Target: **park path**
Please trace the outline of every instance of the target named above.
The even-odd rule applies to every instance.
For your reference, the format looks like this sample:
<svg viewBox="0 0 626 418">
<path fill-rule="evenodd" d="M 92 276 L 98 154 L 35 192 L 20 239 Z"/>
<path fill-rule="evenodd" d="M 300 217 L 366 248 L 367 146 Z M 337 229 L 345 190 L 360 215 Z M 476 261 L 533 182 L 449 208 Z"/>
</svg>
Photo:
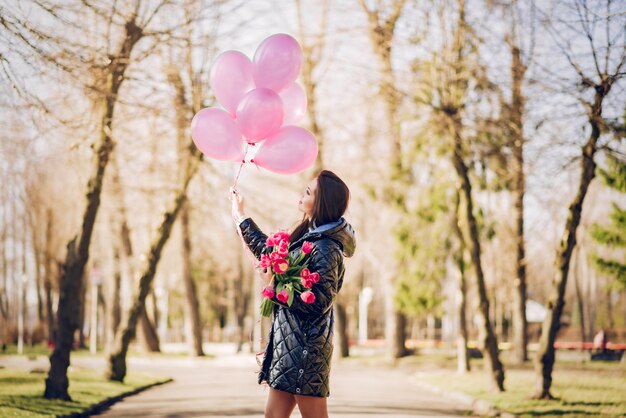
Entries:
<svg viewBox="0 0 626 418">
<path fill-rule="evenodd" d="M 268 389 L 255 383 L 257 366 L 254 357 L 249 355 L 230 355 L 209 359 L 132 359 L 130 367 L 143 371 L 149 371 L 174 378 L 173 382 L 154 388 L 120 401 L 97 416 L 104 418 L 183 418 L 222 417 L 255 418 L 262 417 Z M 456 401 L 432 394 L 416 384 L 411 372 L 382 366 L 376 367 L 343 362 L 334 362 L 331 376 L 331 396 L 329 400 L 329 413 L 332 418 L 355 418 L 456 417 L 467 416 L 471 413 Z M 301 417 L 297 407 L 291 417 Z"/>
</svg>

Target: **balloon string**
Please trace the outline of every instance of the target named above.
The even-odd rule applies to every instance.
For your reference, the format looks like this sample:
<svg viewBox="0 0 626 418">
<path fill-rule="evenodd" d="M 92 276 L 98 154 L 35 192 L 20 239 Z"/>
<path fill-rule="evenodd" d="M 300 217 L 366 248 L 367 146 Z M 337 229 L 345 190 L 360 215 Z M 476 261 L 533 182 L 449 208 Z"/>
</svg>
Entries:
<svg viewBox="0 0 626 418">
<path fill-rule="evenodd" d="M 239 177 L 242 170 L 242 168 L 245 163 L 245 159 L 243 159 L 240 164 L 237 174 L 235 178 L 233 186 L 233 190 L 235 191 L 238 189 L 236 189 L 238 182 Z"/>
<path fill-rule="evenodd" d="M 236 186 L 237 188 L 238 181 L 243 167 L 246 162 L 245 159 L 246 156 L 248 151 L 248 148 L 251 144 L 253 147 L 256 143 L 246 143 L 244 153 L 244 157 L 241 162 L 237 173 L 234 181 L 233 188 L 234 191 L 237 191 Z M 249 162 L 254 163 L 253 159 Z"/>
<path fill-rule="evenodd" d="M 258 266 L 258 261 L 248 246 L 245 242 L 242 232 L 238 224 L 236 229 L 242 245 L 244 252 L 250 261 L 255 270 Z M 242 170 L 242 168 L 245 163 L 245 156 L 247 153 L 249 145 L 256 145 L 253 143 L 247 143 L 244 153 L 244 158 L 241 162 L 235 179 L 233 187 L 233 191 L 236 191 L 236 187 Z M 262 367 L 262 360 L 261 360 L 265 353 L 265 349 L 261 351 L 256 353 L 255 357 L 258 367 Z M 248 340 L 249 340 L 250 347 L 253 347 L 253 335 L 255 326 L 261 324 L 262 318 L 261 318 L 255 322 L 255 325 L 250 332 Z M 264 346 L 264 340 L 262 336 L 259 339 L 261 348 Z M 250 162 L 254 164 L 253 158 Z"/>
</svg>

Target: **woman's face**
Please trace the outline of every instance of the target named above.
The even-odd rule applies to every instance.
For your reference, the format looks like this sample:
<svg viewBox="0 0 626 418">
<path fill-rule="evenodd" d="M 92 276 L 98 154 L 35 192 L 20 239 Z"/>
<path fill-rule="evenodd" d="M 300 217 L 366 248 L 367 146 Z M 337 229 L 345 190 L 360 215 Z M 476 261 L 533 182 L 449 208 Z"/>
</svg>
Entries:
<svg viewBox="0 0 626 418">
<path fill-rule="evenodd" d="M 313 211 L 313 207 L 316 193 L 317 189 L 317 178 L 310 181 L 302 192 L 301 197 L 298 208 L 310 218 L 312 217 Z"/>
</svg>

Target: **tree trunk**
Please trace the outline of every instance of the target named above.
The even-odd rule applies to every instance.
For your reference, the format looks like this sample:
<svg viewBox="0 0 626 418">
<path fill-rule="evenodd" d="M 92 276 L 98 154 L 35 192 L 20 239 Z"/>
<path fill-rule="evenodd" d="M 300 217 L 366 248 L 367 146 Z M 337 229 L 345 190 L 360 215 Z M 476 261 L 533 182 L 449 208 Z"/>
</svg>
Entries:
<svg viewBox="0 0 626 418">
<path fill-rule="evenodd" d="M 46 236 L 44 258 L 44 269 L 45 267 L 44 280 L 45 308 L 47 327 L 47 339 L 48 343 L 52 342 L 56 340 L 55 333 L 55 320 L 53 308 L 52 293 L 52 279 L 54 262 L 52 244 L 53 218 L 52 210 L 49 207 L 46 212 L 47 213 L 46 220 Z"/>
<path fill-rule="evenodd" d="M 189 151 L 194 158 L 189 160 L 183 184 L 177 194 L 171 209 L 165 213 L 156 237 L 151 246 L 139 283 L 139 290 L 129 312 L 126 324 L 116 337 L 114 349 L 109 358 L 108 379 L 122 382 L 126 374 L 126 357 L 130 341 L 134 337 L 138 320 L 151 286 L 163 248 L 169 238 L 172 227 L 185 200 L 188 186 L 199 165 L 202 156 L 191 142 L 188 147 Z"/>
<path fill-rule="evenodd" d="M 114 143 L 111 137 L 114 111 L 118 91 L 124 80 L 124 74 L 130 62 L 130 55 L 134 46 L 143 35 L 142 30 L 135 23 L 136 15 L 125 24 L 126 34 L 118 53 L 112 56 L 109 64 L 104 97 L 102 101 L 102 116 L 99 139 L 95 147 L 94 164 L 92 174 L 87 186 L 86 203 L 80 233 L 67 243 L 67 253 L 60 282 L 61 287 L 58 310 L 58 337 L 50 360 L 51 364 L 44 394 L 44 398 L 69 400 L 67 370 L 69 366 L 74 333 L 79 324 L 78 318 L 80 311 L 79 301 L 82 290 L 84 269 L 89 257 L 89 249 L 92 232 L 99 206 L 104 174 Z"/>
<path fill-rule="evenodd" d="M 37 226 L 41 226 L 35 223 L 34 215 L 29 216 L 30 221 L 31 237 L 32 241 L 35 266 L 35 286 L 37 301 L 37 317 L 40 328 L 44 322 L 44 310 L 42 292 L 43 284 L 42 269 L 44 261 L 44 255 L 42 249 L 42 245 L 41 241 L 38 237 Z M 40 223 L 39 218 L 36 223 Z"/>
<path fill-rule="evenodd" d="M 565 301 L 565 293 L 572 252 L 576 244 L 576 234 L 581 218 L 583 204 L 590 184 L 595 175 L 596 164 L 594 158 L 597 148 L 597 143 L 600 136 L 600 126 L 602 115 L 602 107 L 603 99 L 609 92 L 614 78 L 604 78 L 600 86 L 595 86 L 595 94 L 590 116 L 591 134 L 582 149 L 582 158 L 579 189 L 568 210 L 568 215 L 557 255 L 556 263 L 557 271 L 553 280 L 553 287 L 548 304 L 548 313 L 543 323 L 539 346 L 535 360 L 535 370 L 537 378 L 535 391 L 533 395 L 534 399 L 554 399 L 550 392 L 555 355 L 554 343 L 560 326 L 560 320 Z"/>
<path fill-rule="evenodd" d="M 498 344 L 489 315 L 490 309 L 482 266 L 480 240 L 475 217 L 473 213 L 473 204 L 472 189 L 467 167 L 463 158 L 463 142 L 462 131 L 463 127 L 460 114 L 461 102 L 467 88 L 467 75 L 464 75 L 464 57 L 467 41 L 465 14 L 465 0 L 458 0 L 458 11 L 457 26 L 454 36 L 453 52 L 455 60 L 452 64 L 453 75 L 450 86 L 450 96 L 443 105 L 444 112 L 450 123 L 451 136 L 453 140 L 452 162 L 458 177 L 459 185 L 462 193 L 464 210 L 468 227 L 469 236 L 465 241 L 469 249 L 475 271 L 479 301 L 479 314 L 481 318 L 481 328 L 479 332 L 482 339 L 481 343 L 486 358 L 485 364 L 491 376 L 494 389 L 498 391 L 504 391 L 504 369 L 499 359 Z"/>
<path fill-rule="evenodd" d="M 577 301 L 577 308 L 580 320 L 580 324 L 581 342 L 583 343 L 587 340 L 585 324 L 585 320 L 584 305 L 583 297 L 580 286 L 581 271 L 581 262 L 580 247 L 575 249 L 576 253 L 576 257 L 575 259 L 576 263 L 576 267 L 574 271 L 575 275 L 574 279 L 575 289 Z"/>
<path fill-rule="evenodd" d="M 29 343 L 32 341 L 32 330 L 29 326 L 28 304 L 26 296 L 27 294 L 28 281 L 26 252 L 27 254 L 27 220 L 25 214 L 24 216 L 22 226 L 22 249 L 21 253 L 22 257 L 21 264 L 22 270 L 20 280 L 23 280 L 22 292 L 19 296 L 22 300 L 22 307 L 23 329 L 24 330 L 23 335 L 25 341 Z"/>
<path fill-rule="evenodd" d="M 391 59 L 393 39 L 397 21 L 401 14 L 406 0 L 396 0 L 389 15 L 386 19 L 381 19 L 380 10 L 371 11 L 364 1 L 360 2 L 368 17 L 370 41 L 381 69 L 380 96 L 385 104 L 386 119 L 389 131 L 391 150 L 389 183 L 396 183 L 401 180 L 403 171 L 401 145 L 401 132 L 398 117 L 398 111 L 402 98 L 396 87 L 396 82 Z M 385 335 L 388 345 L 388 357 L 393 358 L 399 358 L 408 354 L 406 347 L 406 316 L 395 307 L 394 298 L 396 290 L 394 283 L 395 274 L 391 274 L 388 278 L 391 282 L 384 290 L 392 293 L 385 296 Z M 392 187 L 397 190 L 403 187 Z M 399 269 L 400 265 L 394 268 Z"/>
<path fill-rule="evenodd" d="M 606 290 L 606 294 L 607 324 L 608 328 L 611 332 L 615 327 L 613 315 L 612 291 L 612 290 L 609 286 Z"/>
<path fill-rule="evenodd" d="M 70 353 L 74 340 L 74 334 L 79 325 L 80 303 L 83 283 L 82 276 L 85 262 L 81 262 L 76 246 L 76 237 L 68 243 L 67 254 L 60 280 L 60 294 L 57 312 L 58 324 L 58 330 L 55 341 L 55 348 L 50 358 L 50 369 L 46 381 L 45 398 L 54 399 L 71 400 L 68 391 L 69 382 L 67 376 L 67 371 L 70 361 Z"/>
<path fill-rule="evenodd" d="M 514 174 L 514 195 L 516 234 L 516 277 L 514 281 L 513 322 L 513 342 L 514 358 L 516 362 L 521 364 L 528 360 L 527 346 L 528 342 L 526 310 L 527 290 L 525 249 L 524 216 L 525 175 L 524 166 L 524 156 L 523 113 L 526 100 L 522 92 L 522 86 L 527 68 L 522 61 L 520 50 L 514 42 L 512 37 L 509 37 L 509 45 L 512 56 L 511 70 L 512 78 L 512 96 L 510 110 L 512 146 Z"/>
<path fill-rule="evenodd" d="M 466 269 L 465 257 L 466 247 L 464 237 L 462 231 L 461 219 L 459 215 L 460 197 L 460 189 L 455 192 L 455 206 L 453 227 L 459 243 L 459 247 L 455 255 L 456 260 L 459 272 L 459 299 L 458 306 L 459 328 L 459 333 L 457 337 L 457 372 L 463 374 L 471 371 L 470 358 L 467 344 L 468 340 L 468 335 L 466 314 L 467 296 Z"/>
<path fill-rule="evenodd" d="M 139 326 L 141 330 L 142 340 L 143 346 L 146 351 L 151 352 L 160 352 L 160 345 L 158 335 L 155 327 L 147 314 L 147 310 L 144 302 L 144 308 L 140 314 L 140 321 Z"/>
<path fill-rule="evenodd" d="M 190 202 L 185 198 L 181 211 L 182 259 L 182 273 L 187 301 L 185 305 L 185 315 L 191 326 L 187 328 L 187 339 L 191 353 L 197 356 L 204 356 L 202 345 L 202 326 L 197 295 L 196 286 L 192 276 L 191 243 L 189 224 L 190 224 Z M 184 175 L 185 166 L 188 165 L 189 155 L 186 151 L 186 146 L 189 142 L 188 133 L 190 114 L 193 108 L 187 103 L 185 86 L 177 66 L 172 66 L 168 74 L 168 79 L 175 89 L 174 105 L 176 116 L 179 158 L 178 159 L 179 175 L 181 179 Z"/>
<path fill-rule="evenodd" d="M 84 332 L 85 318 L 86 308 L 85 304 L 86 300 L 87 287 L 84 282 L 81 287 L 79 308 L 80 307 L 79 313 L 78 336 L 78 348 L 84 349 L 87 347 L 85 340 L 86 340 Z M 85 277 L 83 277 L 83 281 L 85 281 Z"/>
<path fill-rule="evenodd" d="M 491 375 L 494 388 L 500 391 L 504 391 L 504 370 L 499 358 L 498 345 L 489 316 L 490 309 L 481 261 L 481 251 L 478 230 L 473 211 L 473 202 L 468 170 L 462 157 L 460 129 L 461 125 L 460 118 L 457 114 L 454 120 L 454 128 L 455 144 L 453 156 L 453 163 L 459 178 L 463 194 L 466 218 L 469 229 L 469 239 L 468 244 L 475 271 L 479 301 L 479 313 L 482 318 L 481 322 L 484 350 L 486 359 L 485 363 Z"/>
<path fill-rule="evenodd" d="M 185 200 L 181 212 L 182 255 L 182 272 L 185 288 L 187 302 L 185 305 L 185 312 L 187 317 L 191 324 L 188 328 L 190 333 L 187 337 L 188 344 L 190 345 L 190 352 L 196 356 L 204 356 L 202 344 L 202 325 L 200 317 L 200 311 L 196 287 L 192 274 L 191 245 L 191 237 L 189 225 L 189 201 Z"/>
<path fill-rule="evenodd" d="M 113 251 L 114 255 L 114 263 L 113 280 L 111 292 L 111 300 L 109 312 L 110 322 L 109 320 L 110 327 L 109 338 L 107 342 L 107 352 L 111 351 L 115 337 L 118 331 L 121 320 L 121 304 L 120 300 L 121 296 L 121 285 L 122 281 L 120 263 L 120 251 L 118 246 L 114 245 Z"/>
<path fill-rule="evenodd" d="M 335 324 L 335 328 L 339 349 L 339 354 L 341 358 L 349 357 L 349 343 L 347 331 L 347 320 L 346 305 L 338 301 L 334 305 L 335 311 L 335 317 L 336 321 Z"/>
</svg>

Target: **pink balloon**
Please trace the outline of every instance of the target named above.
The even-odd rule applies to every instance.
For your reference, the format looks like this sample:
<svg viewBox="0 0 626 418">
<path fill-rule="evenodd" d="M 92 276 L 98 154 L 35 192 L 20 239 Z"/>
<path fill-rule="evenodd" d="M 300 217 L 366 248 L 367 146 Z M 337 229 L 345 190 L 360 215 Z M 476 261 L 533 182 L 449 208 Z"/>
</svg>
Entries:
<svg viewBox="0 0 626 418">
<path fill-rule="evenodd" d="M 284 88 L 279 94 L 282 101 L 285 114 L 283 125 L 294 125 L 301 121 L 307 109 L 307 97 L 303 88 L 297 83 L 293 82 Z"/>
<path fill-rule="evenodd" d="M 318 151 L 318 146 L 314 135 L 306 129 L 295 126 L 285 126 L 272 136 L 266 139 L 255 156 L 253 160 L 255 164 L 268 170 L 280 174 L 292 174 L 300 172 L 311 166 L 317 157 Z"/>
<path fill-rule="evenodd" d="M 281 100 L 277 93 L 269 89 L 263 88 L 257 88 L 247 93 L 241 101 L 237 109 L 237 123 L 241 132 L 249 142 L 258 142 L 273 134 L 281 127 L 284 117 L 283 105 Z"/>
<path fill-rule="evenodd" d="M 255 53 L 253 59 L 253 76 L 257 88 L 262 87 L 271 89 L 277 92 L 297 78 L 302 62 L 302 56 L 301 49 L 297 41 L 292 37 L 286 34 L 276 34 L 267 38 L 260 44 Z"/>
<path fill-rule="evenodd" d="M 221 53 L 217 58 L 211 70 L 210 79 L 210 83 L 214 93 L 219 102 L 234 116 L 238 105 L 241 100 L 246 93 L 254 88 L 254 81 L 252 75 L 252 64 L 249 58 L 244 54 L 238 51 L 231 50 Z"/>
<path fill-rule="evenodd" d="M 237 125 L 233 119 L 226 111 L 216 108 L 206 108 L 199 111 L 192 120 L 191 127 L 191 134 L 194 142 L 200 151 L 207 156 L 216 159 L 230 161 L 242 160 L 242 149 L 241 134 Z"/>
</svg>

